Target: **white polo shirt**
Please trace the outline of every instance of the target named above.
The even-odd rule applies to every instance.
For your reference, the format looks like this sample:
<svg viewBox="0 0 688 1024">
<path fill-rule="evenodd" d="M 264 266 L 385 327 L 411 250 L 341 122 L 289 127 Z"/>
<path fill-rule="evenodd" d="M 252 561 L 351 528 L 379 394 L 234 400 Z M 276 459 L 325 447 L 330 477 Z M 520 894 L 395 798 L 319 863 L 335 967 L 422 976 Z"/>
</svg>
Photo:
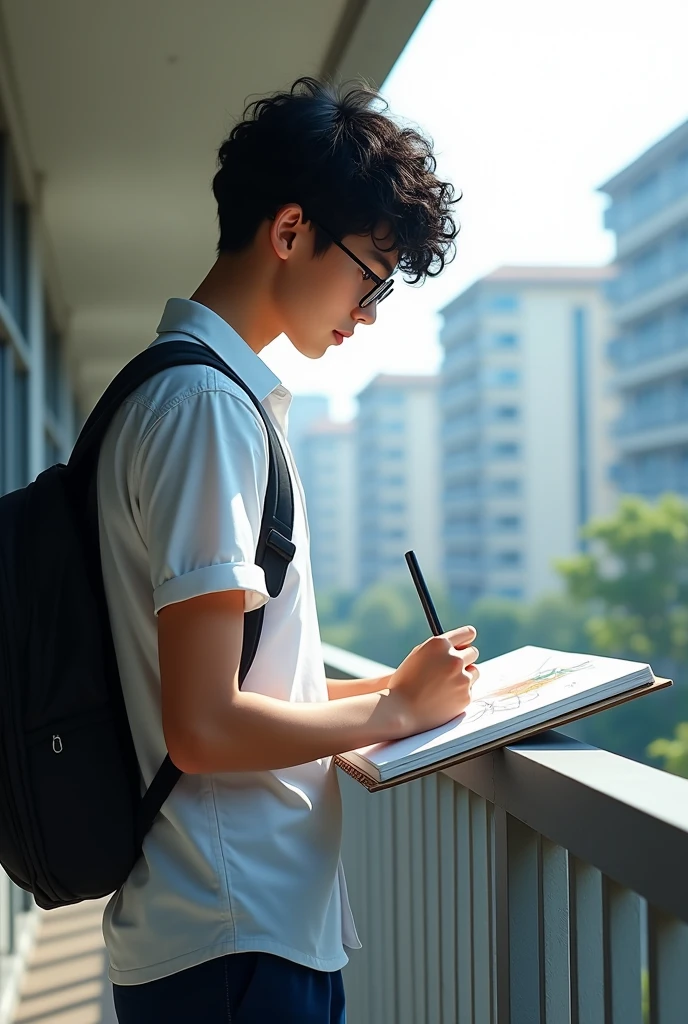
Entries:
<svg viewBox="0 0 688 1024">
<path fill-rule="evenodd" d="M 290 395 L 268 367 L 221 317 L 196 301 L 174 298 L 168 301 L 153 346 L 179 338 L 205 344 L 223 357 L 262 402 L 284 446 L 294 483 L 294 555 L 280 597 L 268 599 L 263 570 L 255 565 L 255 552 L 267 482 L 268 434 L 248 396 L 226 376 L 204 366 L 177 367 L 156 375 L 122 404 L 106 434 L 98 464 L 100 543 L 106 596 L 126 706 L 145 787 L 149 785 L 167 753 L 162 728 L 156 614 L 167 605 L 207 593 L 239 588 L 246 592 L 246 611 L 267 604 L 258 652 L 242 688 L 287 701 L 317 702 L 328 700 L 310 563 L 308 530 L 303 492 L 285 435 Z M 103 933 L 110 959 L 109 979 L 121 985 L 147 983 L 221 955 L 243 951 L 265 951 L 323 971 L 336 971 L 348 962 L 343 946 L 360 947 L 350 911 L 340 857 L 341 800 L 332 757 L 302 765 L 273 771 L 181 776 L 144 842 L 143 853 L 127 880 L 104 908 Z"/>
</svg>

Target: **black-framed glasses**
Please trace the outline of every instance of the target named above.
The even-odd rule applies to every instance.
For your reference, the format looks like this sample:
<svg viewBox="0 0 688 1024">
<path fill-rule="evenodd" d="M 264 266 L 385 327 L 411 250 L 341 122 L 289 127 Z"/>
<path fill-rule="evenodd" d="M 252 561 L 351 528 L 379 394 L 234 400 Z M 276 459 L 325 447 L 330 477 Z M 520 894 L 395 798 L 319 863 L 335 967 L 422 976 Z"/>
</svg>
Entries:
<svg viewBox="0 0 688 1024">
<path fill-rule="evenodd" d="M 365 308 L 375 302 L 380 303 L 392 292 L 394 284 L 393 278 L 382 279 L 377 275 L 333 234 L 319 222 L 313 221 L 331 240 L 335 244 L 353 260 L 360 268 L 364 270 L 375 283 L 373 288 L 359 301 L 359 308 Z"/>
</svg>

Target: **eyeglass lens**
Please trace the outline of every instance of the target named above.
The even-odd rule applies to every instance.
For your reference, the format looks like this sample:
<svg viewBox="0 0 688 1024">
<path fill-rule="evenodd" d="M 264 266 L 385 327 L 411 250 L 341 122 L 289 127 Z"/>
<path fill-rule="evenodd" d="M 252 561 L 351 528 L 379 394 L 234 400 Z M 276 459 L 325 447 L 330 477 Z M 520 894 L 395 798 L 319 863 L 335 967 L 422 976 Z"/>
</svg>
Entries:
<svg viewBox="0 0 688 1024">
<path fill-rule="evenodd" d="M 380 303 L 389 295 L 392 290 L 394 281 L 383 281 L 380 285 L 376 285 L 360 302 L 360 307 L 364 308 L 374 302 Z"/>
</svg>

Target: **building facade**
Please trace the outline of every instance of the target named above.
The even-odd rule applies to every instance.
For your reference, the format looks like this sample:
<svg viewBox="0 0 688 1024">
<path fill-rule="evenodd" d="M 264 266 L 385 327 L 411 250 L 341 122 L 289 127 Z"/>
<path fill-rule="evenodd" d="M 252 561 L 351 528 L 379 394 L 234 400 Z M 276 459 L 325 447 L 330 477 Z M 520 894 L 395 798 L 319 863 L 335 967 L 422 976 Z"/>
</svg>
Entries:
<svg viewBox="0 0 688 1024">
<path fill-rule="evenodd" d="M 609 348 L 615 369 L 614 382 L 621 401 L 621 414 L 614 427 L 619 456 L 614 468 L 614 479 L 620 491 L 637 493 L 651 499 L 668 490 L 688 495 L 688 120 L 600 188 L 612 201 L 605 214 L 605 225 L 616 233 L 618 275 L 608 288 L 617 330 Z"/>
<path fill-rule="evenodd" d="M 438 377 L 427 375 L 379 375 L 358 395 L 359 411 L 357 422 L 358 521 L 358 556 L 360 585 L 365 587 L 382 579 L 408 577 L 408 570 L 403 556 L 405 551 L 414 548 L 428 583 L 442 580 L 440 515 Z"/>
<path fill-rule="evenodd" d="M 307 504 L 310 533 L 311 557 L 315 587 L 318 592 L 333 590 L 352 592 L 358 588 L 358 564 L 356 556 L 357 539 L 356 458 L 355 431 L 352 423 L 335 423 L 326 419 L 312 425 L 302 438 L 301 447 L 302 462 L 301 473 Z"/>
<path fill-rule="evenodd" d="M 35 207 L 31 179 L 25 175 L 5 118 L 0 111 L 0 495 L 24 486 L 55 462 L 66 462 L 83 419 L 70 381 L 63 339 L 66 318 L 46 265 L 45 242 Z M 0 868 L 0 1023 L 9 1018 L 26 952 L 32 942 L 37 919 L 33 897 L 15 885 Z"/>
<path fill-rule="evenodd" d="M 314 424 L 329 418 L 329 398 L 324 395 L 294 395 L 288 412 L 288 441 L 298 468 L 301 473 L 304 461 L 303 439 Z"/>
<path fill-rule="evenodd" d="M 615 273 L 612 268 L 504 267 L 476 282 L 443 310 L 441 338 L 444 354 L 440 385 L 444 564 L 449 590 L 457 604 L 466 607 L 483 594 L 529 600 L 560 585 L 551 560 L 578 550 L 580 528 L 592 515 L 609 513 L 615 500 L 608 472 L 614 457 L 609 425 L 615 413 L 614 397 L 608 394 L 610 324 L 603 284 Z"/>
</svg>

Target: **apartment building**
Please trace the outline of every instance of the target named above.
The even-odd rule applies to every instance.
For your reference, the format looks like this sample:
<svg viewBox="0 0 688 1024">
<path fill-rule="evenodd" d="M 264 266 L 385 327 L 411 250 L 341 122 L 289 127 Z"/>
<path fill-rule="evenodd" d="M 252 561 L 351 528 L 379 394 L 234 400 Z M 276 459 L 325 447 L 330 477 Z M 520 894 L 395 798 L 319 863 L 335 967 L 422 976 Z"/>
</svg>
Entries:
<svg viewBox="0 0 688 1024">
<path fill-rule="evenodd" d="M 442 580 L 441 543 L 439 422 L 438 411 L 438 378 L 430 375 L 382 375 L 375 377 L 358 396 L 359 410 L 357 422 L 358 522 L 359 581 L 363 587 L 382 579 L 409 576 L 404 557 L 405 550 L 414 549 L 429 582 Z"/>
<path fill-rule="evenodd" d="M 502 267 L 473 284 L 442 311 L 441 341 L 444 351 L 440 388 L 444 567 L 450 592 L 458 603 L 466 606 L 484 594 L 529 600 L 560 585 L 551 560 L 578 550 L 580 528 L 592 515 L 610 512 L 615 497 L 608 475 L 614 455 L 609 426 L 615 411 L 614 397 L 608 393 L 610 322 L 603 286 L 615 273 L 611 267 Z"/>
<path fill-rule="evenodd" d="M 315 586 L 318 591 L 336 590 L 355 591 L 358 585 L 357 536 L 357 482 L 355 431 L 353 423 L 336 423 L 326 419 L 313 424 L 303 437 L 301 444 L 301 473 L 307 504 L 310 533 L 311 559 Z"/>
<path fill-rule="evenodd" d="M 615 369 L 614 382 L 621 404 L 621 414 L 614 426 L 615 440 L 620 454 L 612 472 L 618 489 L 652 498 L 668 490 L 688 495 L 688 120 L 604 184 L 600 190 L 611 198 L 604 222 L 616 235 L 618 277 L 608 287 L 616 328 L 609 352 Z"/>
<path fill-rule="evenodd" d="M 329 411 L 329 398 L 324 395 L 294 395 L 288 412 L 288 442 L 300 473 L 302 471 L 304 458 L 303 449 L 303 439 L 313 425 L 320 421 L 328 419 Z"/>
</svg>

